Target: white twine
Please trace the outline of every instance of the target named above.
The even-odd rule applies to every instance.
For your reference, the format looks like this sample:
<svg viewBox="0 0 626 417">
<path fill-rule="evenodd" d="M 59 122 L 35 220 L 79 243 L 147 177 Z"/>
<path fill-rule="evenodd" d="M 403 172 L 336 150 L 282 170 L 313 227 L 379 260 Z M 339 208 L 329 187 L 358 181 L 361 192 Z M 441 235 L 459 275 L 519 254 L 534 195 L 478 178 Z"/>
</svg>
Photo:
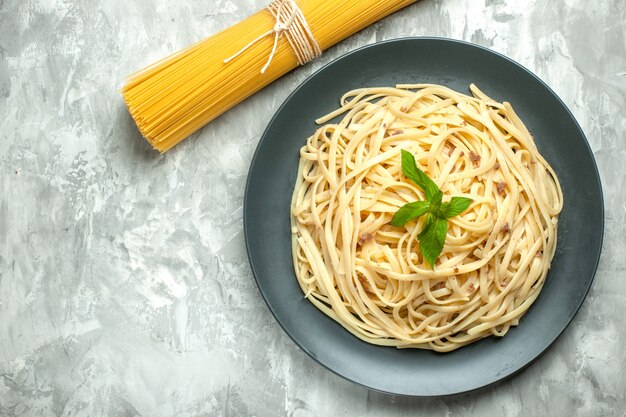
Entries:
<svg viewBox="0 0 626 417">
<path fill-rule="evenodd" d="M 225 64 L 236 58 L 256 43 L 262 39 L 269 35 L 274 34 L 274 40 L 272 49 L 267 61 L 261 70 L 263 74 L 269 66 L 276 52 L 279 38 L 284 33 L 289 43 L 297 58 L 299 65 L 302 65 L 321 55 L 322 51 L 315 39 L 301 10 L 293 0 L 275 0 L 266 8 L 269 12 L 276 20 L 274 27 L 257 37 L 230 57 L 224 60 Z"/>
</svg>

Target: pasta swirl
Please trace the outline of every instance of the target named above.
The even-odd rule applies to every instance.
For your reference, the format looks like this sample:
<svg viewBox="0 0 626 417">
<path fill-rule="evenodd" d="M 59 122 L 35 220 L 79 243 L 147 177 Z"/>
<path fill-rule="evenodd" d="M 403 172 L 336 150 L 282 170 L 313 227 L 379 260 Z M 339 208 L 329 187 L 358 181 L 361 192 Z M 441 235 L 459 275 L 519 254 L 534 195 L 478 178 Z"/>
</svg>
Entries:
<svg viewBox="0 0 626 417">
<path fill-rule="evenodd" d="M 554 171 L 538 151 L 533 138 L 509 103 L 497 103 L 471 84 L 472 97 L 438 85 L 416 84 L 385 88 L 366 88 L 350 91 L 342 97 L 339 109 L 317 120 L 321 126 L 301 149 L 299 168 L 291 205 L 292 247 L 295 273 L 304 294 L 314 305 L 360 339 L 378 345 L 450 351 L 490 335 L 504 336 L 511 326 L 515 326 L 540 293 L 554 255 L 557 241 L 557 219 L 563 204 L 561 188 Z M 470 197 L 474 203 L 462 214 L 450 219 L 444 248 L 432 270 L 419 252 L 418 235 L 423 225 L 424 217 L 398 228 L 388 225 L 393 215 L 405 203 L 424 199 L 423 192 L 402 175 L 400 153 L 403 148 L 412 153 L 420 167 L 442 190 L 445 202 L 451 195 Z M 342 115 L 340 122 L 328 122 Z"/>
</svg>

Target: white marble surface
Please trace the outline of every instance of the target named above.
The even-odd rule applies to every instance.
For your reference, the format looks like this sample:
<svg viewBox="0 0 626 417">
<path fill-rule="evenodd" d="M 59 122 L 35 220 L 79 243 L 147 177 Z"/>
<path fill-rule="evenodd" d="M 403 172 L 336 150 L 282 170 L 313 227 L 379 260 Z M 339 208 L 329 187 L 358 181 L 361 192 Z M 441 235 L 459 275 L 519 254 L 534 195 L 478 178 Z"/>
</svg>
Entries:
<svg viewBox="0 0 626 417">
<path fill-rule="evenodd" d="M 117 92 L 127 74 L 163 56 L 231 24 L 264 5 L 265 0 L 170 1 L 164 0 L 0 0 L 0 416 L 398 416 L 421 415 L 470 416 L 623 416 L 626 408 L 626 169 L 626 61 L 624 0 L 424 0 L 378 23 L 328 51 L 321 59 L 289 74 L 228 113 L 163 157 L 152 152 L 136 131 Z M 605 244 L 599 270 L 587 301 L 567 331 L 541 359 L 515 378 L 476 393 L 444 399 L 406 399 L 374 393 L 331 374 L 301 352 L 279 328 L 256 290 L 245 253 L 242 229 L 243 190 L 250 160 L 265 125 L 286 96 L 311 72 L 343 53 L 374 41 L 412 35 L 433 35 L 469 40 L 508 55 L 536 73 L 560 95 L 583 126 L 597 160 L 605 189 L 606 219 Z"/>
</svg>

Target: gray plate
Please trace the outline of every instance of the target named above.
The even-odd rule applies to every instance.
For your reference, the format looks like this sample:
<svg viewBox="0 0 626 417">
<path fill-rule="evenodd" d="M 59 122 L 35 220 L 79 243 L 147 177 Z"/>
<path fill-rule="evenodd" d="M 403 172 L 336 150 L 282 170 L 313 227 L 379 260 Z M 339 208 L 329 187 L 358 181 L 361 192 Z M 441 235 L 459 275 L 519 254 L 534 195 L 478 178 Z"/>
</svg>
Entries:
<svg viewBox="0 0 626 417">
<path fill-rule="evenodd" d="M 490 50 L 463 42 L 433 38 L 407 38 L 379 43 L 356 50 L 332 62 L 311 76 L 290 95 L 270 122 L 258 145 L 249 173 L 244 203 L 244 227 L 249 260 L 260 291 L 275 318 L 296 344 L 319 363 L 340 376 L 373 389 L 394 394 L 417 396 L 434 396 L 455 394 L 480 388 L 515 374 L 541 355 L 565 329 L 581 305 L 592 283 L 601 251 L 604 222 L 603 197 L 597 168 L 585 136 L 564 103 L 537 77 L 515 62 Z M 315 130 L 314 119 L 336 108 L 340 95 L 351 89 L 367 86 L 393 86 L 397 83 L 437 83 L 465 93 L 472 82 L 496 100 L 510 102 L 533 134 L 540 151 L 556 171 L 563 187 L 565 204 L 559 220 L 557 251 L 546 283 L 539 297 L 518 326 L 501 339 L 488 338 L 450 353 L 443 354 L 422 350 L 405 350 L 371 345 L 357 339 L 303 298 L 292 267 L 289 206 L 296 175 L 300 148 Z"/>
</svg>

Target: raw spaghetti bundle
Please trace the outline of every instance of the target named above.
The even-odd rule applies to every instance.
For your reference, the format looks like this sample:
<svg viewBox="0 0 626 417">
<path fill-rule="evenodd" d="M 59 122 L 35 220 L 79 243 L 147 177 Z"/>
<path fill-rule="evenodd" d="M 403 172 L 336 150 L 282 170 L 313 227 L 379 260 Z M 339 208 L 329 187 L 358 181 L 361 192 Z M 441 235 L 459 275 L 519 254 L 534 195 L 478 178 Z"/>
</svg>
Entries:
<svg viewBox="0 0 626 417">
<path fill-rule="evenodd" d="M 309 61 L 334 44 L 380 19 L 416 1 L 412 0 L 276 0 L 267 7 L 239 23 L 162 60 L 132 75 L 122 90 L 125 102 L 140 131 L 153 147 L 163 153 L 227 110 L 292 69 Z"/>
</svg>

